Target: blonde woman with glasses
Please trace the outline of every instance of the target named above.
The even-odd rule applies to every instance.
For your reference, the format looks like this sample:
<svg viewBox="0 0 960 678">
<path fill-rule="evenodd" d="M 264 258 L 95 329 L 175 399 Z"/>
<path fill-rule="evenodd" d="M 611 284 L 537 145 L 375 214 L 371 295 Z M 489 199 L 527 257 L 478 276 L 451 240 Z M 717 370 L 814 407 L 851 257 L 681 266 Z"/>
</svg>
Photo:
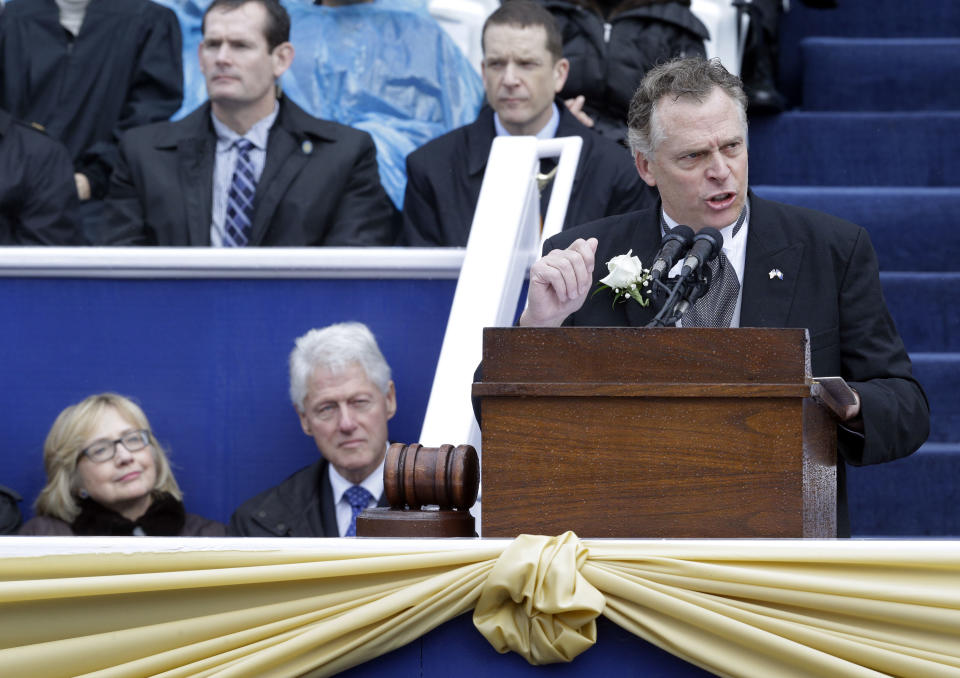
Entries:
<svg viewBox="0 0 960 678">
<path fill-rule="evenodd" d="M 20 529 L 21 535 L 154 536 L 224 536 L 224 524 L 185 512 L 180 489 L 172 473 L 167 456 L 153 434 L 146 416 L 140 407 L 128 398 L 112 393 L 91 396 L 63 410 L 54 422 L 45 442 L 43 455 L 47 480 L 34 505 L 36 515 Z"/>
</svg>

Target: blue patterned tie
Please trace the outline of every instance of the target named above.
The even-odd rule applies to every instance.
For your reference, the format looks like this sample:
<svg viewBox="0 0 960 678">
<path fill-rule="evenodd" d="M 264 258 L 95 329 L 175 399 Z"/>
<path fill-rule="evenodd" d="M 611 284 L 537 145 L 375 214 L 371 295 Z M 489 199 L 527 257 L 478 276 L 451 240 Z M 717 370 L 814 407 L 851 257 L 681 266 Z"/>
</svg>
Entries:
<svg viewBox="0 0 960 678">
<path fill-rule="evenodd" d="M 352 513 L 349 526 L 344 536 L 348 537 L 352 537 L 356 536 L 356 521 L 358 516 L 369 504 L 373 497 L 371 493 L 363 487 L 358 485 L 354 485 L 347 489 L 344 494 L 351 507 Z"/>
<path fill-rule="evenodd" d="M 256 180 L 249 153 L 253 146 L 252 142 L 243 137 L 235 142 L 238 152 L 235 168 L 228 194 L 223 243 L 224 247 L 242 247 L 247 245 L 249 241 L 252 220 L 254 196 L 256 189 Z"/>
</svg>

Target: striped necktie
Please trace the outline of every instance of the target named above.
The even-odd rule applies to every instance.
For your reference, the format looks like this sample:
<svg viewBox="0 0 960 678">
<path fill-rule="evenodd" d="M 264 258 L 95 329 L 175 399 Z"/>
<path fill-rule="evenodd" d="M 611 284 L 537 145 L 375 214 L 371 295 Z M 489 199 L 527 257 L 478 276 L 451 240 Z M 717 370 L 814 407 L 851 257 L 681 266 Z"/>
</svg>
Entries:
<svg viewBox="0 0 960 678">
<path fill-rule="evenodd" d="M 249 242 L 252 220 L 254 195 L 256 191 L 256 180 L 252 163 L 249 155 L 254 144 L 245 138 L 240 138 L 235 143 L 238 151 L 235 169 L 228 192 L 223 244 L 226 247 L 245 247 Z"/>
</svg>

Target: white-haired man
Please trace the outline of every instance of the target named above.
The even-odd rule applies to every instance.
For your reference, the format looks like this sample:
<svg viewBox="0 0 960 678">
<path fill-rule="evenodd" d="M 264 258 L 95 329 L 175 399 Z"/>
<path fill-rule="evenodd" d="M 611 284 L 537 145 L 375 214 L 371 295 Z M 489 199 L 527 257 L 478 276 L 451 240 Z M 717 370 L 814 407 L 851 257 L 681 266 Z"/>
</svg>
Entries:
<svg viewBox="0 0 960 678">
<path fill-rule="evenodd" d="M 387 445 L 387 423 L 396 412 L 396 397 L 390 369 L 369 329 L 361 323 L 342 323 L 310 331 L 298 338 L 290 357 L 290 395 L 305 434 L 313 438 L 322 457 L 319 461 L 295 473 L 278 485 L 250 499 L 236 510 L 230 521 L 229 533 L 240 536 L 262 536 L 323 537 L 354 536 L 357 516 L 363 509 L 383 503 L 383 467 Z"/>
</svg>

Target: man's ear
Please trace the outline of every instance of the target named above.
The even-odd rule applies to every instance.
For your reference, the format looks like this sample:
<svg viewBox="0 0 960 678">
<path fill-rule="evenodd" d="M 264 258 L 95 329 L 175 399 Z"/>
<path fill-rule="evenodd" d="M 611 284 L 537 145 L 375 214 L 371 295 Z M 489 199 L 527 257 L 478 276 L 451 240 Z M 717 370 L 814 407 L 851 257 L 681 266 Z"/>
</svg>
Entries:
<svg viewBox="0 0 960 678">
<path fill-rule="evenodd" d="M 294 405 L 294 408 L 299 418 L 302 429 L 304 433 L 308 436 L 312 437 L 312 432 L 310 426 L 309 421 L 305 413 L 298 408 Z"/>
<path fill-rule="evenodd" d="M 638 173 L 645 183 L 652 187 L 656 187 L 656 181 L 655 174 L 652 170 L 651 163 L 641 152 L 635 152 L 634 157 L 636 166 Z"/>
<path fill-rule="evenodd" d="M 394 381 L 391 380 L 388 385 L 388 389 L 385 395 L 386 401 L 386 406 L 387 420 L 392 419 L 395 414 L 397 407 Z"/>
<path fill-rule="evenodd" d="M 555 93 L 559 93 L 562 89 L 569 74 L 569 61 L 565 58 L 561 58 L 555 63 L 553 68 L 554 74 L 554 85 Z"/>
<path fill-rule="evenodd" d="M 291 66 L 295 53 L 294 46 L 289 42 L 285 42 L 276 46 L 271 53 L 273 60 L 273 74 L 275 78 L 280 78 L 283 74 Z"/>
</svg>

